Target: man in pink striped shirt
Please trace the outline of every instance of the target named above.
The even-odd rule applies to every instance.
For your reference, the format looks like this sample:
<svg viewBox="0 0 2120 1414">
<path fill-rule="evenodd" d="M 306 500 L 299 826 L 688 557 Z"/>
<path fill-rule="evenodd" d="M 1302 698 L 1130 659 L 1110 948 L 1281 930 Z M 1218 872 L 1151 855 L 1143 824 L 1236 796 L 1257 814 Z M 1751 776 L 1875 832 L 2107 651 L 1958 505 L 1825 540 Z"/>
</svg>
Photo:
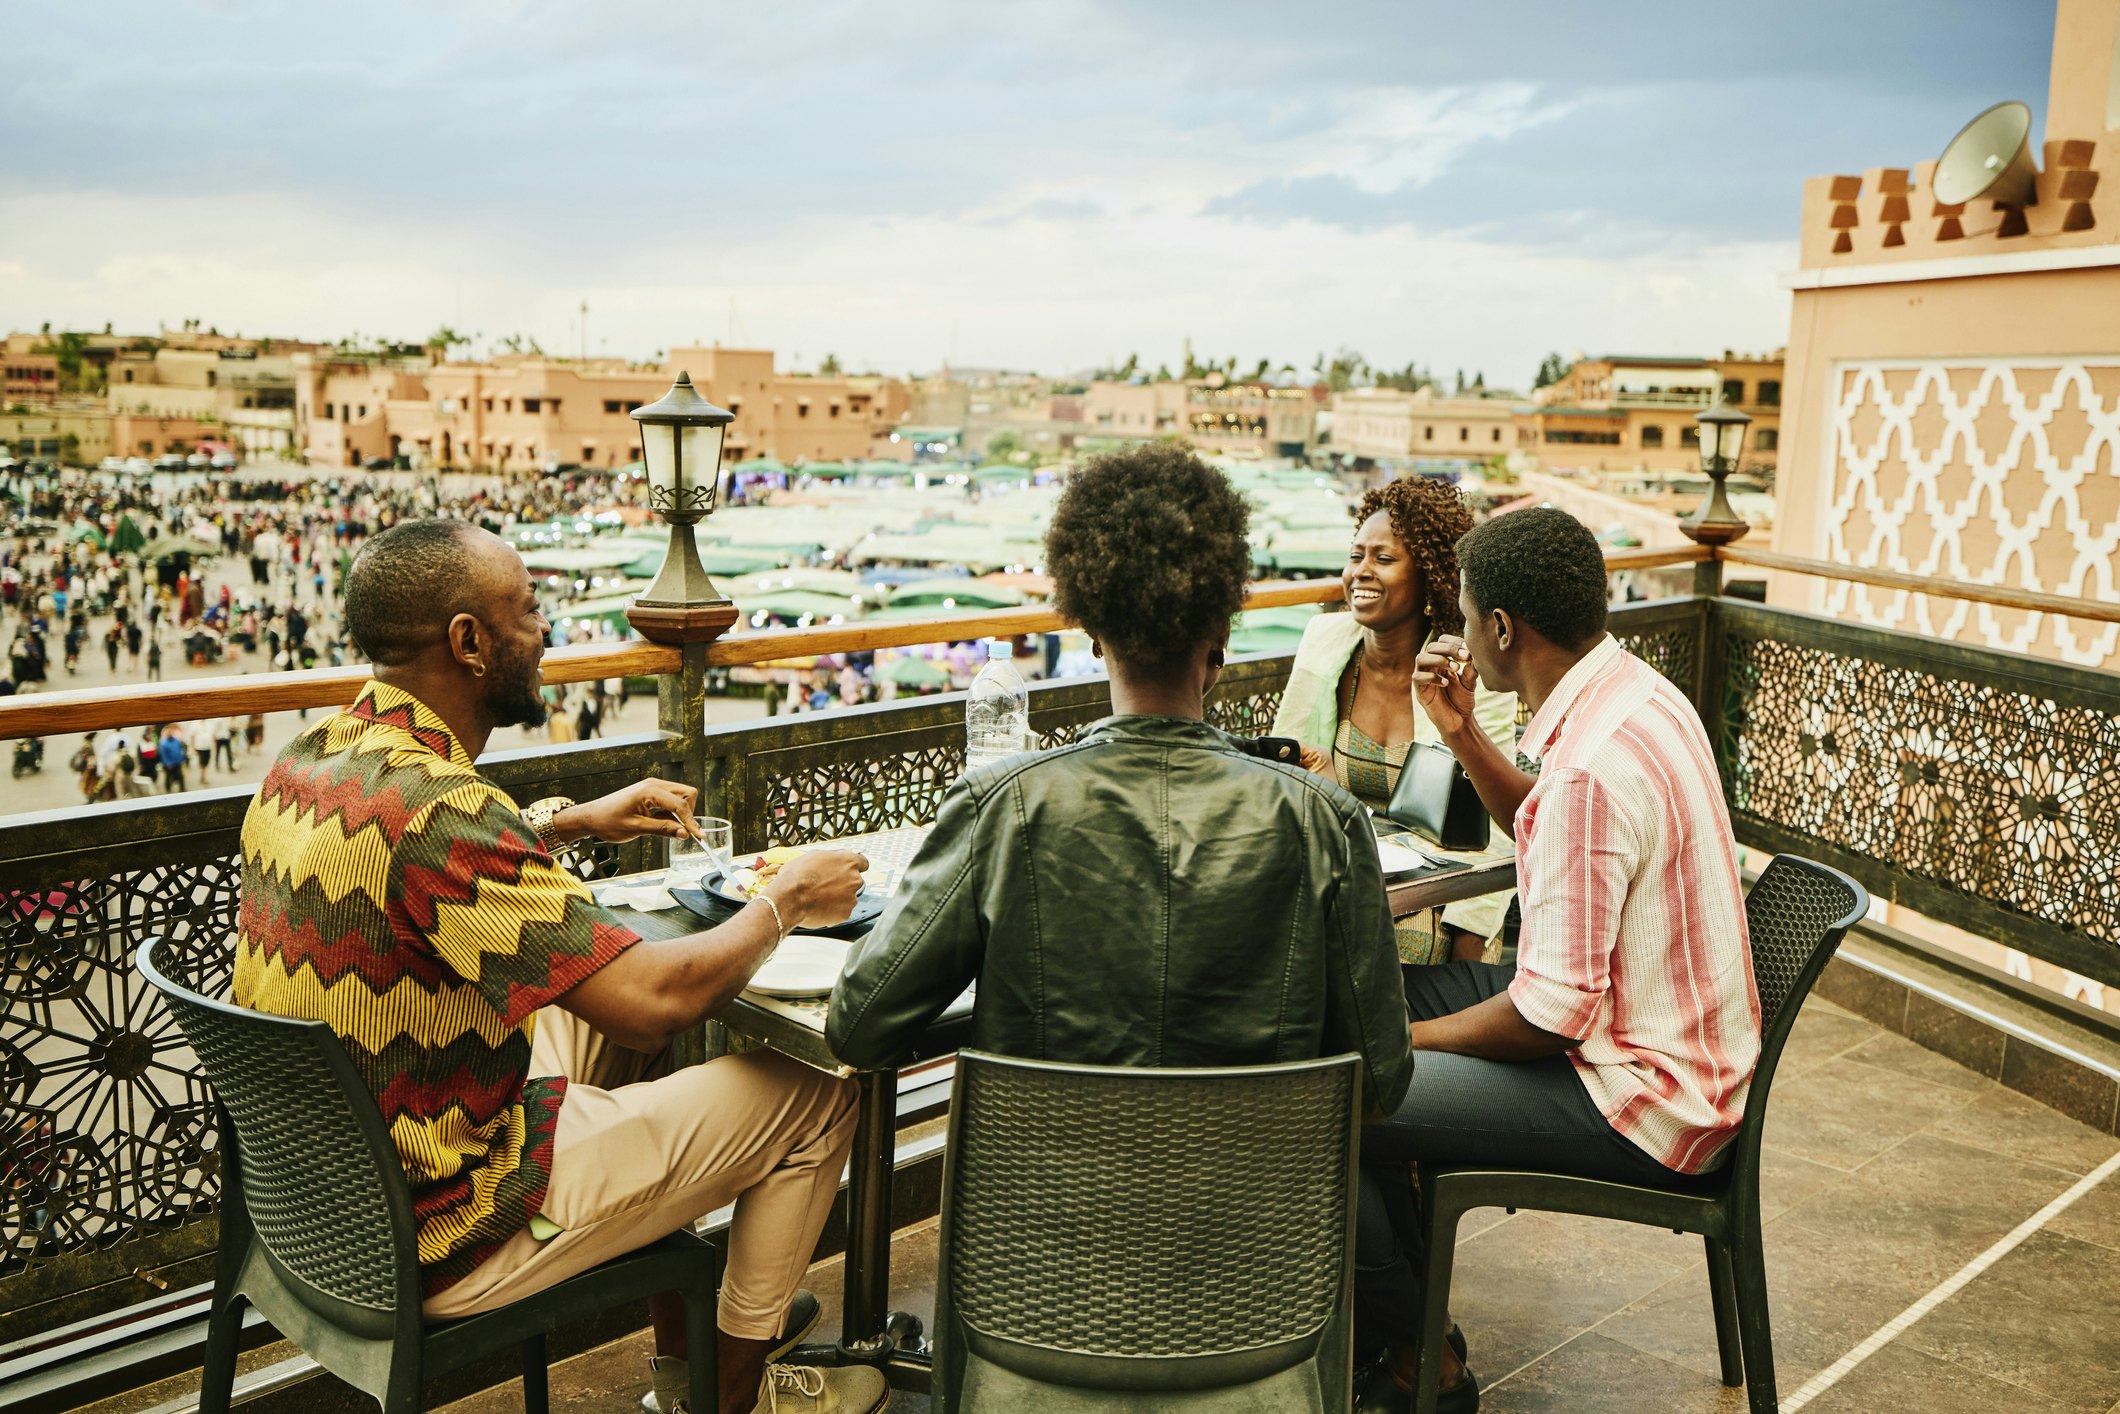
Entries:
<svg viewBox="0 0 2120 1414">
<path fill-rule="evenodd" d="M 1391 1375 L 1373 1382 L 1364 1409 L 1398 1408 L 1411 1368 L 1409 1313 L 1419 1312 L 1402 1164 L 1409 1160 L 1497 1164 L 1637 1182 L 1705 1171 L 1736 1132 L 1759 1047 L 1760 1019 L 1734 841 L 1709 741 L 1691 701 L 1605 632 L 1606 585 L 1601 550 L 1589 530 L 1559 509 L 1533 508 L 1496 517 L 1458 542 L 1465 638 L 1438 638 L 1416 663 L 1415 695 L 1516 845 L 1522 922 L 1515 968 L 1468 962 L 1407 971 L 1415 1078 L 1395 1116 L 1364 1134 L 1364 1220 L 1357 1258 L 1367 1292 L 1399 1292 L 1398 1301 L 1370 1299 L 1372 1322 L 1390 1328 Z M 1521 748 L 1541 769 L 1527 776 L 1479 731 L 1471 716 L 1474 683 L 1519 695 L 1533 711 Z M 1477 1386 L 1455 1351 L 1444 1357 L 1442 1410 L 1477 1409 Z"/>
</svg>

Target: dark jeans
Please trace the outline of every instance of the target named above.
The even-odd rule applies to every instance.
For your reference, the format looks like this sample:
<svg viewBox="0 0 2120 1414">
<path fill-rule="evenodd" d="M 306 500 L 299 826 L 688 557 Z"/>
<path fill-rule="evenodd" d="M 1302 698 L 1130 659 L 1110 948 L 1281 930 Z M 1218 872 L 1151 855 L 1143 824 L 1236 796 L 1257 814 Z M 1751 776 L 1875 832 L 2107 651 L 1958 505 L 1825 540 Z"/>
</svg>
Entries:
<svg viewBox="0 0 2120 1414">
<path fill-rule="evenodd" d="M 1425 1257 L 1421 1216 L 1407 1166 L 1422 1161 L 1532 1169 L 1639 1183 L 1668 1177 L 1668 1170 L 1612 1129 L 1563 1055 L 1516 1063 L 1426 1051 L 1417 1053 L 1412 1083 L 1395 1115 L 1363 1129 L 1356 1260 L 1356 1356 L 1364 1361 L 1384 1346 L 1407 1346 L 1416 1338 L 1421 1308 L 1420 1275 Z M 1416 1021 L 1460 1012 L 1507 990 L 1514 968 L 1476 961 L 1405 969 L 1409 1014 Z"/>
</svg>

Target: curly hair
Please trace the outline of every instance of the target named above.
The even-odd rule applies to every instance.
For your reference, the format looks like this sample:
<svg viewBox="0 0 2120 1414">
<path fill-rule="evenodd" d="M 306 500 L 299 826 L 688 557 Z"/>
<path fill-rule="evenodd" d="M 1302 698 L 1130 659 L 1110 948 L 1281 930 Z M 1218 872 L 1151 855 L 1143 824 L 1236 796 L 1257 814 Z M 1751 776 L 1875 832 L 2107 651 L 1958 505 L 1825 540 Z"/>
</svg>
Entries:
<svg viewBox="0 0 2120 1414">
<path fill-rule="evenodd" d="M 1424 600 L 1423 609 L 1430 634 L 1460 634 L 1464 626 L 1458 598 L 1459 570 L 1455 544 L 1473 528 L 1473 518 L 1460 493 L 1449 484 L 1421 477 L 1402 477 L 1367 492 L 1352 513 L 1358 527 L 1380 511 L 1386 514 L 1393 534 L 1402 543 L 1420 575 Z"/>
<path fill-rule="evenodd" d="M 1605 631 L 1608 587 L 1602 549 L 1593 533 L 1565 510 L 1543 505 L 1496 516 L 1466 536 L 1460 545 L 1468 595 L 1482 614 L 1501 608 L 1560 648 L 1576 651 L 1592 645 Z"/>
<path fill-rule="evenodd" d="M 1240 608 L 1251 568 L 1247 505 L 1225 476 L 1183 445 L 1161 442 L 1092 458 L 1072 475 L 1055 508 L 1046 537 L 1046 567 L 1054 582 L 1054 608 L 1129 665 L 1156 673 L 1176 668 L 1204 641 L 1221 639 Z"/>
</svg>

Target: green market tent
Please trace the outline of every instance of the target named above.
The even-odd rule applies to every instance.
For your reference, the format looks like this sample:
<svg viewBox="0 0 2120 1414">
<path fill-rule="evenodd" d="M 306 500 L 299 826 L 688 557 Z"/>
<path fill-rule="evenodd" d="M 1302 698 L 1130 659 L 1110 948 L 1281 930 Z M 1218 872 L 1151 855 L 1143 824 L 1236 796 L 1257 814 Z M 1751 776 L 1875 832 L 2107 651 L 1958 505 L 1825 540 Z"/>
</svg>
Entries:
<svg viewBox="0 0 2120 1414">
<path fill-rule="evenodd" d="M 1233 654 L 1266 653 L 1293 653 L 1302 636 L 1305 625 L 1319 611 L 1316 605 L 1294 605 L 1252 610 L 1239 614 L 1233 621 L 1229 652 Z"/>
<path fill-rule="evenodd" d="M 67 539 L 70 544 L 86 540 L 92 542 L 99 550 L 106 546 L 106 537 L 100 527 L 90 521 L 81 520 L 75 522 L 67 531 Z"/>
<path fill-rule="evenodd" d="M 146 560 L 156 562 L 181 554 L 190 554 L 193 558 L 220 555 L 220 547 L 191 537 L 173 536 L 150 541 L 143 555 Z"/>
<path fill-rule="evenodd" d="M 795 620 L 807 615 L 816 620 L 827 621 L 834 617 L 852 618 L 860 615 L 866 602 L 851 596 L 800 589 L 786 589 L 762 593 L 738 594 L 735 600 L 739 609 L 746 617 L 762 611 L 776 618 Z"/>
<path fill-rule="evenodd" d="M 757 457 L 738 462 L 727 468 L 730 472 L 744 474 L 784 474 L 788 469 L 783 463 L 773 457 Z"/>
<path fill-rule="evenodd" d="M 949 672 L 929 659 L 913 655 L 902 655 L 881 668 L 881 677 L 901 687 L 950 686 L 952 679 Z"/>
<path fill-rule="evenodd" d="M 710 575 L 741 576 L 784 566 L 788 556 L 771 552 L 717 547 L 700 547 L 699 556 L 702 565 Z M 659 549 L 642 555 L 621 567 L 622 573 L 631 578 L 653 579 L 659 572 L 667 551 Z"/>
<path fill-rule="evenodd" d="M 634 602 L 635 594 L 628 593 L 623 595 L 608 595 L 575 603 L 558 611 L 554 620 L 555 624 L 562 626 L 578 621 L 602 620 L 622 633 L 631 632 L 624 610 Z"/>
<path fill-rule="evenodd" d="M 116 553 L 135 553 L 147 544 L 145 535 L 129 513 L 121 516 L 110 543 L 111 550 Z"/>
<path fill-rule="evenodd" d="M 894 610 L 914 608 L 930 609 L 947 606 L 959 609 L 987 609 L 1018 606 L 1026 602 L 1022 594 L 1005 586 L 970 579 L 952 578 L 938 578 L 911 582 L 900 587 L 890 595 L 889 606 Z"/>
<path fill-rule="evenodd" d="M 819 461 L 794 468 L 797 474 L 819 479 L 851 479 L 856 473 L 856 469 L 838 461 Z"/>
<path fill-rule="evenodd" d="M 762 571 L 724 587 L 739 603 L 756 596 L 794 589 L 847 597 L 876 597 L 870 587 L 857 575 L 849 571 L 801 567 Z"/>
<path fill-rule="evenodd" d="M 1277 548 L 1255 551 L 1254 562 L 1262 569 L 1284 574 L 1294 571 L 1316 574 L 1336 573 L 1346 564 L 1348 554 L 1344 545 L 1331 548 Z"/>
</svg>

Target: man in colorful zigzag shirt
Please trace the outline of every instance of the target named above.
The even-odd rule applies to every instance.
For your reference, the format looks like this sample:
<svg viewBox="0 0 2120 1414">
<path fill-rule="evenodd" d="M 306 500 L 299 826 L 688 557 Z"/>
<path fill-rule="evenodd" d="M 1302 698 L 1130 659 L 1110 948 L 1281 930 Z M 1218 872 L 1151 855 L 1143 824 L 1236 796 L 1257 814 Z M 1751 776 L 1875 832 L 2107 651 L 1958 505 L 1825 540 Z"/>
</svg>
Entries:
<svg viewBox="0 0 2120 1414">
<path fill-rule="evenodd" d="M 522 560 L 503 540 L 460 521 L 406 521 L 371 539 L 351 568 L 346 587 L 346 626 L 375 673 L 351 708 L 312 727 L 284 749 L 249 809 L 241 836 L 245 865 L 235 971 L 235 1000 L 268 1013 L 325 1020 L 344 1043 L 379 1105 L 413 1189 L 430 1318 L 458 1317 L 507 1304 L 736 1202 L 719 1317 L 721 1410 L 873 1411 L 889 1397 L 879 1372 L 770 1365 L 815 1321 L 817 1301 L 797 1288 L 833 1198 L 854 1130 L 852 1084 L 765 1050 L 672 1070 L 661 1060 L 667 1041 L 731 1000 L 792 927 L 847 918 L 867 862 L 851 852 L 814 852 L 784 867 L 761 897 L 719 927 L 672 941 L 645 941 L 607 915 L 552 854 L 577 840 L 678 834 L 697 803 L 693 787 L 652 779 L 592 802 L 543 800 L 523 810 L 473 765 L 495 728 L 543 721 L 539 664 L 549 631 Z M 659 1354 L 649 1406 L 678 1411 L 687 1387 L 681 1306 L 669 1295 L 654 1305 Z"/>
</svg>

